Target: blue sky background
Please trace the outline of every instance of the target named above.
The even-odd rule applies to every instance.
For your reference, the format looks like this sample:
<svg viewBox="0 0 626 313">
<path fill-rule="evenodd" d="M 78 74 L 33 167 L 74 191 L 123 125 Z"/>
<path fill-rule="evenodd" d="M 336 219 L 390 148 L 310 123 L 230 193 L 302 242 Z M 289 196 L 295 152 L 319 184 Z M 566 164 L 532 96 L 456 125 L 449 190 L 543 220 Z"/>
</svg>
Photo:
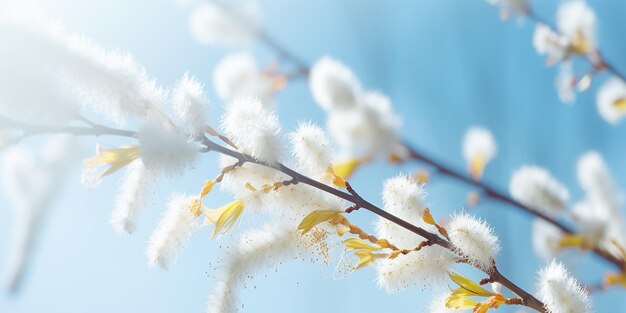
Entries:
<svg viewBox="0 0 626 313">
<path fill-rule="evenodd" d="M 591 148 L 602 152 L 621 186 L 626 186 L 624 154 L 624 124 L 614 127 L 601 120 L 595 109 L 595 91 L 605 76 L 595 77 L 593 86 L 572 105 L 560 104 L 554 86 L 555 68 L 548 69 L 530 44 L 534 27 L 529 21 L 499 21 L 498 10 L 481 0 L 413 1 L 260 1 L 266 30 L 310 63 L 327 54 L 351 66 L 366 87 L 383 91 L 393 99 L 396 112 L 405 120 L 401 135 L 412 143 L 449 164 L 462 169 L 461 142 L 464 131 L 473 124 L 491 128 L 499 144 L 498 156 L 488 168 L 484 179 L 505 191 L 511 173 L 522 164 L 546 166 L 555 176 L 568 185 L 575 201 L 582 197 L 574 175 L 577 158 Z M 213 288 L 226 241 L 209 240 L 210 231 L 205 230 L 193 238 L 170 271 L 149 270 L 145 255 L 146 242 L 158 220 L 170 192 L 195 192 L 205 179 L 217 175 L 215 156 L 203 157 L 193 174 L 160 181 L 138 230 L 132 237 L 118 237 L 107 223 L 119 175 L 110 177 L 94 192 L 85 192 L 79 182 L 79 170 L 71 172 L 66 191 L 53 206 L 22 291 L 16 295 L 0 295 L 0 312 L 204 312 L 209 291 Z M 163 85 L 173 85 L 187 70 L 206 83 L 208 93 L 213 94 L 211 75 L 216 62 L 226 53 L 240 51 L 197 45 L 187 30 L 190 8 L 180 7 L 172 1 L 122 0 L 49 0 L 43 5 L 68 25 L 107 46 L 131 52 Z M 431 296 L 429 289 L 411 288 L 391 297 L 375 287 L 375 271 L 369 267 L 340 280 L 332 279 L 334 264 L 326 267 L 295 261 L 252 281 L 242 293 L 242 312 L 427 312 Z M 532 253 L 529 228 L 532 218 L 499 203 L 485 201 L 470 211 L 489 220 L 504 244 L 498 263 L 502 272 L 527 290 L 534 290 L 535 271 L 543 264 Z M 626 42 L 622 41 L 625 25 L 626 1 L 589 1 L 599 17 L 599 45 L 608 59 L 626 72 Z M 311 120 L 324 124 L 324 112 L 314 104 L 305 82 L 292 82 L 278 97 L 278 111 L 285 130 L 293 130 L 299 121 Z M 436 177 L 427 187 L 429 201 L 436 217 L 462 208 L 469 188 L 443 177 Z M 361 194 L 379 205 L 381 182 L 402 170 L 413 171 L 420 165 L 410 163 L 400 168 L 378 162 L 359 172 L 352 181 Z M 609 267 L 593 258 L 582 257 L 570 266 L 584 282 L 597 282 Z M 4 195 L 0 200 L 0 266 L 6 257 L 10 232 L 11 210 Z M 625 303 L 624 290 L 613 290 L 594 297 L 597 312 L 619 310 Z M 558 1 L 532 1 L 538 13 L 553 21 Z M 249 49 L 263 61 L 271 60 L 271 52 L 258 45 Z M 363 211 L 353 217 L 356 223 L 369 227 L 374 218 Z M 225 194 L 213 193 L 208 204 L 218 205 L 229 200 Z M 214 100 L 210 119 L 216 122 L 222 110 L 218 101 Z M 118 143 L 118 139 L 100 138 L 101 143 Z"/>
</svg>

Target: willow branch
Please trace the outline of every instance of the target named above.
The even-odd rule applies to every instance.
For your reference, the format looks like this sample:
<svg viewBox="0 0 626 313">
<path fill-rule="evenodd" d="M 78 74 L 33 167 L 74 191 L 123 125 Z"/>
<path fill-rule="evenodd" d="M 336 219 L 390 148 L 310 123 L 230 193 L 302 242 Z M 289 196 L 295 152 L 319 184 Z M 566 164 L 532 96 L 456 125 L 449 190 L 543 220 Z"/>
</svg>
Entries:
<svg viewBox="0 0 626 313">
<path fill-rule="evenodd" d="M 576 233 L 573 229 L 540 211 L 535 210 L 517 201 L 505 193 L 500 191 L 494 187 L 483 182 L 475 180 L 471 178 L 463 172 L 455 169 L 417 150 L 406 144 L 404 145 L 409 153 L 410 158 L 427 164 L 433 167 L 440 173 L 447 176 L 482 190 L 487 197 L 509 205 L 531 215 L 541 219 L 551 224 L 567 234 L 572 234 Z M 604 250 L 596 247 L 592 251 L 597 256 L 614 265 L 620 269 L 624 268 L 624 261 L 618 258 Z"/>
<path fill-rule="evenodd" d="M 472 179 L 461 172 L 445 165 L 433 158 L 428 157 L 423 153 L 413 148 L 409 144 L 404 144 L 411 154 L 411 158 L 427 163 L 434 167 L 441 173 L 473 186 L 478 187 L 490 198 L 497 200 L 543 220 L 551 224 L 567 234 L 575 234 L 575 230 L 547 215 L 541 212 L 532 209 L 520 203 L 504 193 L 486 184 Z M 259 40 L 275 51 L 279 55 L 298 65 L 298 66 L 306 79 L 311 68 L 308 65 L 275 40 L 265 30 L 258 30 Z M 625 267 L 624 261 L 612 255 L 606 251 L 597 247 L 592 249 L 592 252 L 599 257 L 621 269 Z M 603 66 L 626 82 L 626 77 L 619 72 L 613 65 L 603 60 Z M 529 9 L 527 15 L 538 23 L 542 23 L 552 28 L 545 20 Z M 594 63 L 588 58 L 586 58 L 589 62 Z M 597 55 L 601 55 L 599 50 Z M 232 10 L 228 11 L 234 14 Z"/>
<path fill-rule="evenodd" d="M 350 186 L 350 193 L 339 190 L 308 177 L 280 163 L 273 164 L 265 163 L 250 156 L 230 149 L 203 137 L 202 142 L 206 148 L 204 152 L 212 151 L 233 157 L 238 160 L 237 164 L 242 165 L 247 162 L 257 164 L 277 170 L 291 177 L 290 184 L 302 183 L 350 202 L 355 206 L 363 208 L 426 239 L 431 243 L 452 251 L 453 249 L 447 240 L 418 226 L 412 224 L 376 206 L 363 198 Z M 15 121 L 0 116 L 0 127 L 18 130 L 31 134 L 44 134 L 65 133 L 79 136 L 84 135 L 91 135 L 95 136 L 108 135 L 131 137 L 136 137 L 136 132 L 127 130 L 112 128 L 97 124 L 85 119 L 81 118 L 90 127 L 68 126 L 44 126 Z M 492 281 L 500 283 L 520 297 L 525 305 L 540 312 L 545 312 L 543 304 L 533 296 L 509 280 L 499 272 L 495 264 L 489 271 L 485 271 L 490 277 Z"/>
<path fill-rule="evenodd" d="M 600 50 L 596 46 L 594 52 L 598 59 L 595 62 L 588 53 L 582 59 L 588 61 L 596 71 L 606 70 L 610 72 L 619 78 L 626 83 L 626 76 L 620 71 L 611 63 L 607 61 Z M 557 34 L 562 35 L 558 30 L 545 19 L 538 14 L 530 8 L 526 12 L 526 16 L 537 24 L 542 24 L 549 28 L 553 32 Z"/>
<path fill-rule="evenodd" d="M 230 156 L 237 159 L 241 163 L 248 162 L 272 168 L 290 176 L 292 181 L 299 183 L 305 184 L 353 203 L 353 207 L 358 207 L 363 208 L 391 222 L 425 238 L 433 244 L 437 245 L 449 250 L 453 250 L 449 242 L 437 235 L 410 223 L 380 208 L 361 197 L 350 185 L 349 193 L 339 190 L 303 175 L 280 163 L 274 164 L 269 164 L 258 160 L 248 155 L 235 151 L 229 149 L 204 138 L 203 143 L 206 147 L 208 151 L 213 151 Z M 492 282 L 498 282 L 507 288 L 521 298 L 524 305 L 540 312 L 545 312 L 543 303 L 526 291 L 509 280 L 502 274 L 498 270 L 495 264 L 489 271 L 485 271 L 489 276 Z"/>
</svg>

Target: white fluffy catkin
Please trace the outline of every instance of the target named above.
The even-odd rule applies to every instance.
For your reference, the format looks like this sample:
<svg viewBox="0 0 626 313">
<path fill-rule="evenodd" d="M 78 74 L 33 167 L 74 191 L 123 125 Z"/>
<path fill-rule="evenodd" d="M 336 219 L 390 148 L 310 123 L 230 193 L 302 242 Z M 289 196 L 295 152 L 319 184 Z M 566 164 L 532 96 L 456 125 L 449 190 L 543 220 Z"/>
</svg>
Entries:
<svg viewBox="0 0 626 313">
<path fill-rule="evenodd" d="M 174 112 L 180 121 L 182 127 L 188 131 L 193 138 L 204 134 L 206 126 L 206 111 L 208 107 L 208 100 L 203 89 L 203 85 L 198 80 L 186 73 L 183 77 L 177 84 L 173 92 L 172 99 Z"/>
<path fill-rule="evenodd" d="M 330 142 L 323 129 L 312 123 L 301 123 L 296 131 L 289 134 L 289 138 L 292 146 L 292 151 L 298 162 L 300 167 L 306 170 L 306 175 L 318 178 L 323 177 L 326 173 L 327 168 L 331 165 L 332 156 Z"/>
<path fill-rule="evenodd" d="M 509 186 L 509 190 L 514 199 L 527 206 L 550 215 L 554 215 L 563 211 L 566 207 L 569 196 L 569 191 L 546 170 L 536 166 L 523 166 L 513 173 Z"/>
<path fill-rule="evenodd" d="M 553 260 L 551 263 L 539 271 L 538 276 L 538 298 L 543 302 L 548 313 L 588 313 L 592 312 L 589 295 L 581 286 L 579 282 L 567 271 L 563 265 Z"/>
<path fill-rule="evenodd" d="M 324 109 L 328 111 L 339 109 L 347 109 L 356 106 L 360 101 L 362 91 L 360 83 L 352 71 L 340 62 L 329 57 L 324 57 L 314 64 L 311 70 L 310 79 L 310 88 L 314 98 L 319 105 Z"/>
<path fill-rule="evenodd" d="M 425 248 L 415 253 L 411 253 L 400 258 L 379 260 L 376 264 L 378 286 L 390 293 L 394 293 L 413 285 L 425 286 L 429 285 L 440 286 L 444 285 L 447 278 L 447 273 L 454 261 L 454 257 L 448 250 L 433 246 Z M 400 175 L 385 181 L 383 189 L 383 200 L 385 210 L 415 225 L 426 227 L 422 221 L 422 217 L 425 207 L 425 193 L 422 186 L 406 175 Z M 380 217 L 376 224 L 378 238 L 386 239 L 401 249 L 413 249 L 426 239 Z"/>
<path fill-rule="evenodd" d="M 194 8 L 190 16 L 189 25 L 190 30 L 194 38 L 201 44 L 212 45 L 230 46 L 243 45 L 250 43 L 254 38 L 260 23 L 260 11 L 253 1 L 240 6 L 231 2 L 224 2 L 220 4 L 207 2 L 199 5 Z"/>
<path fill-rule="evenodd" d="M 267 270 L 290 258 L 294 258 L 304 248 L 301 242 L 301 237 L 292 225 L 278 224 L 266 225 L 263 229 L 250 231 L 242 234 L 238 244 L 229 251 L 222 277 L 218 282 L 210 295 L 207 313 L 232 313 L 237 311 L 238 293 L 250 278 L 261 270 Z"/>
<path fill-rule="evenodd" d="M 265 105 L 269 105 L 274 89 L 274 77 L 260 69 L 252 55 L 245 53 L 236 53 L 224 57 L 216 66 L 213 73 L 213 82 L 217 95 L 224 101 L 229 101 L 237 97 L 258 97 Z"/>
<path fill-rule="evenodd" d="M 125 176 L 122 181 L 119 187 L 119 191 L 115 200 L 110 222 L 118 234 L 129 234 L 135 231 L 137 222 L 145 206 L 147 198 L 156 177 L 155 173 L 146 169 L 141 159 L 132 162 L 126 170 Z"/>
<path fill-rule="evenodd" d="M 15 1 L 0 2 L 0 38 L 11 43 L 11 49 L 1 49 L 0 54 L 0 71 L 4 73 L 0 79 L 0 103 L 6 105 L 1 107 L 3 113 L 23 119 L 54 121 L 73 118 L 83 104 L 91 105 L 95 111 L 116 122 L 123 123 L 128 116 L 144 117 L 158 111 L 165 99 L 165 93 L 146 73 L 145 69 L 128 54 L 106 50 L 99 45 L 82 36 L 69 32 L 58 22 L 50 18 L 41 10 L 29 2 Z M 44 110 L 50 114 L 39 114 Z"/>
<path fill-rule="evenodd" d="M 422 216 L 426 207 L 425 200 L 425 192 L 422 185 L 412 178 L 407 175 L 402 174 L 386 180 L 383 187 L 383 200 L 385 210 L 395 215 L 406 217 L 408 217 L 412 220 L 419 220 Z"/>
<path fill-rule="evenodd" d="M 221 125 L 225 135 L 233 140 L 242 152 L 246 153 L 262 161 L 269 163 L 275 163 L 279 161 L 281 153 L 281 144 L 279 135 L 280 129 L 280 125 L 277 116 L 273 111 L 269 110 L 256 98 L 237 98 L 228 104 L 221 120 Z"/>
<path fill-rule="evenodd" d="M 489 270 L 492 266 L 492 261 L 495 256 L 500 250 L 500 245 L 499 240 L 494 234 L 490 226 L 483 220 L 475 218 L 464 212 L 453 215 L 447 228 L 450 240 L 455 249 L 468 258 L 470 262 L 484 270 Z"/>
<path fill-rule="evenodd" d="M 18 289 L 22 282 L 32 256 L 33 250 L 37 242 L 40 229 L 50 208 L 59 194 L 63 184 L 63 180 L 68 173 L 68 169 L 78 158 L 76 143 L 70 136 L 57 136 L 45 143 L 41 152 L 41 157 L 37 160 L 31 152 L 19 147 L 14 147 L 5 152 L 2 168 L 3 183 L 9 200 L 14 209 L 14 220 L 8 257 L 3 269 L 5 288 L 9 291 L 14 291 Z"/>
<path fill-rule="evenodd" d="M 623 104 L 619 104 L 625 100 L 626 100 L 626 83 L 617 77 L 612 77 L 603 84 L 598 91 L 596 100 L 598 112 L 603 119 L 610 124 L 616 125 L 626 116 L 626 112 L 623 108 Z"/>
<path fill-rule="evenodd" d="M 167 206 L 167 210 L 151 236 L 149 240 L 147 251 L 148 262 L 151 267 L 160 267 L 166 269 L 174 263 L 179 253 L 186 244 L 189 239 L 197 230 L 199 226 L 195 216 L 190 209 L 196 197 L 183 195 L 174 195 L 169 200 Z"/>
<path fill-rule="evenodd" d="M 138 134 L 140 153 L 141 158 L 146 168 L 153 171 L 159 171 L 168 175 L 177 175 L 193 166 L 197 158 L 199 151 L 199 147 L 197 143 L 189 138 L 187 134 L 173 127 L 168 124 L 154 121 L 146 121 L 139 131 Z"/>
</svg>

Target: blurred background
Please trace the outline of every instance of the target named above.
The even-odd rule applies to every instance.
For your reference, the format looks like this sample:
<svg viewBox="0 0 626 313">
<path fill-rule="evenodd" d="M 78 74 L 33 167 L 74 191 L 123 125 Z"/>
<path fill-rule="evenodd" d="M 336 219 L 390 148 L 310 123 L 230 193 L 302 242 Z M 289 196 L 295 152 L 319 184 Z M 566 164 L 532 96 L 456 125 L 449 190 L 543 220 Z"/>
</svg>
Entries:
<svg viewBox="0 0 626 313">
<path fill-rule="evenodd" d="M 571 189 L 573 201 L 583 197 L 576 181 L 575 165 L 579 156 L 590 149 L 601 152 L 621 186 L 626 186 L 626 148 L 623 144 L 626 125 L 610 126 L 596 114 L 595 91 L 605 77 L 596 76 L 591 88 L 570 105 L 560 103 L 554 85 L 556 68 L 547 68 L 532 46 L 533 22 L 515 19 L 504 22 L 499 18 L 498 9 L 481 0 L 395 1 L 302 1 L 276 0 L 258 2 L 265 30 L 310 64 L 327 54 L 350 66 L 366 88 L 381 90 L 392 98 L 395 110 L 404 120 L 401 135 L 408 141 L 458 169 L 465 167 L 461 152 L 461 140 L 467 127 L 481 125 L 492 130 L 499 145 L 498 155 L 487 168 L 484 180 L 506 191 L 511 173 L 521 165 L 536 164 L 547 168 Z M 108 178 L 95 191 L 87 192 L 80 184 L 79 165 L 70 174 L 63 193 L 50 210 L 23 285 L 17 293 L 0 295 L 0 312 L 203 312 L 218 274 L 226 241 L 209 240 L 210 231 L 198 232 L 169 271 L 149 270 L 145 256 L 146 242 L 160 216 L 166 199 L 173 192 L 194 192 L 203 181 L 218 172 L 214 155 L 208 155 L 199 162 L 195 171 L 182 177 L 160 180 L 136 233 L 126 237 L 117 236 L 108 222 L 120 172 Z M 222 110 L 212 87 L 212 70 L 222 56 L 243 50 L 199 45 L 189 32 L 189 16 L 196 3 L 178 3 L 173 0 L 148 1 L 42 0 L 40 5 L 66 23 L 68 29 L 83 33 L 107 47 L 131 52 L 162 85 L 172 86 L 187 70 L 205 83 L 212 104 L 210 120 L 216 125 Z M 323 267 L 298 260 L 256 277 L 242 292 L 240 312 L 427 312 L 432 296 L 429 289 L 411 288 L 391 296 L 376 287 L 374 268 L 366 268 L 340 279 L 334 275 L 335 262 Z M 470 211 L 490 221 L 503 243 L 503 250 L 497 260 L 502 272 L 527 290 L 534 290 L 535 273 L 544 263 L 533 254 L 530 233 L 532 218 L 514 209 L 486 199 Z M 588 1 L 598 16 L 599 44 L 607 60 L 626 72 L 626 43 L 622 40 L 626 22 L 626 1 Z M 292 81 L 277 97 L 278 111 L 284 130 L 293 130 L 301 120 L 325 123 L 324 111 L 313 102 L 306 81 Z M 463 208 L 471 188 L 436 175 L 427 186 L 428 199 L 435 217 Z M 379 162 L 361 169 L 350 182 L 368 199 L 379 205 L 382 181 L 402 171 L 412 172 L 421 166 L 413 163 L 398 167 Z M 598 283 L 610 266 L 591 256 L 582 256 L 569 266 L 583 282 Z M 0 197 L 0 266 L 6 260 L 13 212 L 5 196 Z M 597 312 L 620 311 L 626 303 L 625 290 L 612 290 L 593 295 Z M 559 1 L 531 1 L 536 12 L 553 22 Z M 273 59 L 273 52 L 260 45 L 252 45 L 247 49 L 264 65 Z M 359 211 L 353 218 L 355 223 L 370 228 L 375 216 Z M 91 152 L 96 142 L 115 145 L 120 139 L 91 138 L 86 141 Z M 213 193 L 209 204 L 220 204 L 230 200 L 226 194 Z M 22 144 L 34 146 L 38 141 L 30 139 Z"/>
</svg>

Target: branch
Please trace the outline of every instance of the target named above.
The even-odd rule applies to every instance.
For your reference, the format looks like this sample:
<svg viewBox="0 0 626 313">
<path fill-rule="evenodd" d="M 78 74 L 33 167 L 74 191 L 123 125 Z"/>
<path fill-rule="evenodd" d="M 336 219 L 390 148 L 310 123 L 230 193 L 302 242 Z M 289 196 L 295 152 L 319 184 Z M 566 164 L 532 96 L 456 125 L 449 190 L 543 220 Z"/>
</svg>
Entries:
<svg viewBox="0 0 626 313">
<path fill-rule="evenodd" d="M 586 54 L 582 59 L 588 61 L 596 71 L 606 70 L 610 72 L 614 75 L 621 79 L 626 84 L 626 76 L 620 71 L 611 63 L 607 61 L 604 57 L 602 52 L 596 47 L 594 52 L 598 59 L 595 61 L 591 58 L 590 54 Z M 539 15 L 533 10 L 530 7 L 526 12 L 526 16 L 537 24 L 542 24 L 546 26 L 551 29 L 551 31 L 557 34 L 562 35 L 558 30 L 545 19 Z"/>
<path fill-rule="evenodd" d="M 431 244 L 435 244 L 452 251 L 453 249 L 449 242 L 435 234 L 408 222 L 374 205 L 363 198 L 354 190 L 352 186 L 348 185 L 350 193 L 343 192 L 299 173 L 280 163 L 274 164 L 269 164 L 258 160 L 248 155 L 235 151 L 229 149 L 204 138 L 202 142 L 206 147 L 208 151 L 213 151 L 230 156 L 237 159 L 241 163 L 250 162 L 277 170 L 291 177 L 293 181 L 305 184 L 353 203 L 355 207 L 361 207 L 406 229 L 427 239 Z M 495 263 L 492 269 L 486 272 L 490 277 L 493 282 L 498 282 L 520 297 L 525 305 L 539 312 L 545 312 L 543 303 L 527 292 L 509 280 L 497 270 Z"/>
<path fill-rule="evenodd" d="M 441 173 L 473 186 L 480 188 L 488 197 L 510 205 L 527 213 L 543 220 L 551 224 L 567 234 L 574 234 L 576 231 L 541 212 L 532 209 L 520 203 L 504 193 L 484 183 L 472 179 L 461 172 L 444 165 L 441 163 L 412 148 L 406 142 L 404 145 L 409 151 L 411 158 L 427 163 L 436 168 Z M 264 30 L 257 30 L 259 40 L 275 51 L 280 56 L 295 64 L 301 69 L 299 71 L 306 79 L 311 68 L 304 62 L 279 43 Z M 617 267 L 621 270 L 626 266 L 623 260 L 621 260 L 602 249 L 595 247 L 592 251 L 594 254 Z M 605 61 L 601 56 L 600 51 L 596 51 L 605 68 L 626 82 L 626 77 L 611 64 Z M 554 30 L 552 26 L 531 10 L 527 10 L 527 16 L 538 23 L 542 23 Z M 237 18 L 237 14 L 218 1 L 214 1 L 221 5 L 230 13 Z M 594 64 L 592 60 L 587 57 L 585 59 Z"/>
<path fill-rule="evenodd" d="M 531 215 L 541 219 L 551 224 L 559 229 L 563 232 L 569 234 L 575 234 L 575 231 L 571 228 L 540 211 L 535 210 L 517 201 L 503 192 L 498 191 L 497 189 L 483 182 L 472 179 L 461 171 L 455 169 L 419 151 L 405 143 L 404 146 L 409 153 L 410 158 L 427 164 L 433 167 L 440 173 L 477 188 L 481 189 L 487 197 L 509 205 Z M 596 247 L 592 250 L 594 254 L 608 262 L 613 264 L 620 269 L 624 268 L 624 261 L 616 257 L 604 250 Z"/>
<path fill-rule="evenodd" d="M 355 207 L 361 207 L 406 229 L 425 238 L 431 244 L 435 244 L 452 251 L 453 249 L 447 240 L 418 226 L 412 224 L 376 206 L 363 198 L 350 186 L 347 193 L 317 181 L 297 172 L 281 163 L 269 164 L 258 160 L 248 155 L 230 149 L 215 143 L 204 136 L 201 141 L 206 147 L 205 153 L 212 151 L 233 157 L 239 161 L 235 164 L 240 166 L 247 162 L 257 164 L 277 170 L 291 177 L 289 184 L 302 183 L 353 203 Z M 136 137 L 136 132 L 108 127 L 94 123 L 86 119 L 80 118 L 91 127 L 65 126 L 44 126 L 29 124 L 24 122 L 14 121 L 0 116 L 0 126 L 12 129 L 17 129 L 29 134 L 65 133 L 76 135 L 91 135 L 95 136 L 110 135 L 129 137 Z M 508 288 L 522 299 L 523 304 L 540 312 L 545 312 L 543 304 L 533 296 L 509 280 L 498 271 L 494 262 L 493 268 L 486 272 L 493 282 L 497 282 Z"/>
</svg>

